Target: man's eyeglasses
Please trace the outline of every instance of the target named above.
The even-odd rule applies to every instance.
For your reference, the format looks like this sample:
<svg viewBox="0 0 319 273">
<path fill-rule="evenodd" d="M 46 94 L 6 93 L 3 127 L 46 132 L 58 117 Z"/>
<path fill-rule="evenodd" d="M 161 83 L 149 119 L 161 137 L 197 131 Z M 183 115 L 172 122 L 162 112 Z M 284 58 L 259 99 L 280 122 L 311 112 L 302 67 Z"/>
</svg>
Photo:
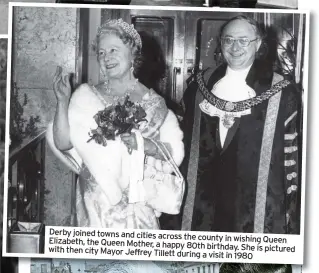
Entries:
<svg viewBox="0 0 319 273">
<path fill-rule="evenodd" d="M 259 39 L 257 38 L 253 40 L 249 40 L 248 38 L 241 38 L 237 39 L 230 37 L 222 37 L 221 40 L 222 45 L 229 47 L 233 45 L 235 41 L 238 41 L 238 44 L 243 47 L 247 47 L 251 44 L 250 43 L 255 41 Z"/>
</svg>

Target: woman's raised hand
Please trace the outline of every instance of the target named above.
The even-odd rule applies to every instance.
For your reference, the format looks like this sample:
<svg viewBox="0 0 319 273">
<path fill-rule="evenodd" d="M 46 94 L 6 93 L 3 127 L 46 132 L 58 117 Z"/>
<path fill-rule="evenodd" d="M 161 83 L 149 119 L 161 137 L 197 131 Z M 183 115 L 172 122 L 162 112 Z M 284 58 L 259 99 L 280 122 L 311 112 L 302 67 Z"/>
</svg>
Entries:
<svg viewBox="0 0 319 273">
<path fill-rule="evenodd" d="M 68 75 L 63 76 L 62 73 L 62 67 L 58 66 L 54 77 L 53 84 L 53 89 L 57 98 L 58 102 L 63 103 L 68 103 L 71 96 L 71 87 Z"/>
</svg>

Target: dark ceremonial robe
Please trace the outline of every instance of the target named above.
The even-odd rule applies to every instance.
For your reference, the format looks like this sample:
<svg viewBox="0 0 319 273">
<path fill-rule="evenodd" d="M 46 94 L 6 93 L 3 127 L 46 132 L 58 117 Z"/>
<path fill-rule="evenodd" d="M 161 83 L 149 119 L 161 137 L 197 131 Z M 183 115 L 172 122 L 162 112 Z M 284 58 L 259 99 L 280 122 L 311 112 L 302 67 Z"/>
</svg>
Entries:
<svg viewBox="0 0 319 273">
<path fill-rule="evenodd" d="M 265 128 L 265 121 L 269 99 L 251 109 L 251 114 L 236 118 L 234 124 L 228 131 L 223 148 L 219 138 L 219 118 L 200 111 L 198 104 L 203 100 L 195 80 L 186 89 L 183 99 L 185 110 L 182 127 L 184 132 L 186 154 L 182 169 L 187 180 L 187 190 L 182 227 L 183 230 L 230 232 L 254 232 L 255 211 L 256 203 L 256 195 L 258 175 L 260 168 L 260 161 L 263 135 Z M 299 218 L 300 214 L 300 161 L 299 156 L 301 152 L 300 139 L 297 134 L 300 130 L 300 106 L 301 96 L 293 85 L 288 85 L 281 93 L 280 101 L 273 140 L 268 176 L 265 214 L 263 232 L 280 234 L 291 233 L 300 234 Z M 261 62 L 256 60 L 252 66 L 246 78 L 246 83 L 255 91 L 257 96 L 271 88 L 274 76 L 280 79 L 280 75 L 276 74 Z M 227 65 L 222 65 L 213 72 L 208 70 L 205 74 L 207 89 L 211 90 L 218 81 L 225 76 Z M 196 118 L 200 122 L 196 124 Z"/>
</svg>

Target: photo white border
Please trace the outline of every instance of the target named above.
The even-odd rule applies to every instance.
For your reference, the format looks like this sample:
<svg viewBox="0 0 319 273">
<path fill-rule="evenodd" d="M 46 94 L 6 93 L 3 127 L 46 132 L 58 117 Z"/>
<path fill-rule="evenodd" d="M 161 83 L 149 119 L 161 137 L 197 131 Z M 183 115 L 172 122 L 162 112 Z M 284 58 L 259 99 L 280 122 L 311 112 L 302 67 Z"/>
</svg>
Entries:
<svg viewBox="0 0 319 273">
<path fill-rule="evenodd" d="M 7 94 L 6 117 L 6 130 L 5 134 L 6 138 L 5 149 L 4 189 L 3 222 L 3 245 L 2 243 L 3 256 L 8 257 L 17 257 L 52 258 L 58 257 L 44 254 L 22 253 L 7 253 L 7 209 L 8 187 L 9 136 L 10 108 L 11 76 L 12 54 L 12 37 L 13 7 L 26 7 L 49 8 L 62 8 L 113 9 L 120 9 L 126 10 L 128 9 L 150 10 L 186 11 L 220 12 L 235 13 L 242 12 L 249 13 L 255 13 L 298 14 L 304 14 L 306 17 L 305 23 L 306 25 L 305 29 L 303 75 L 303 88 L 304 92 L 303 107 L 303 132 L 302 163 L 301 194 L 300 235 L 284 235 L 287 236 L 297 236 L 299 241 L 295 248 L 300 247 L 304 250 L 304 228 L 305 204 L 306 174 L 307 158 L 306 154 L 307 144 L 307 132 L 308 98 L 308 86 L 309 76 L 308 72 L 309 62 L 309 47 L 310 11 L 306 9 L 295 10 L 285 9 L 258 9 L 228 8 L 214 7 L 210 8 L 204 7 L 158 6 L 153 6 L 127 5 L 129 6 L 117 5 L 89 4 L 67 4 L 11 2 L 9 4 L 8 33 L 7 37 L 8 41 L 8 53 L 7 76 Z M 299 259 L 298 264 L 302 264 L 304 259 L 304 255 Z M 190 231 L 190 233 L 198 234 L 198 231 Z M 256 263 L 256 261 L 252 261 L 249 263 Z M 282 263 L 288 263 L 284 261 Z"/>
<path fill-rule="evenodd" d="M 307 145 L 306 145 L 308 138 L 308 106 L 309 100 L 308 102 L 309 86 L 309 49 L 310 43 L 309 45 L 310 35 L 310 12 L 306 17 L 305 39 L 304 46 L 304 56 L 303 77 L 302 86 L 304 91 L 303 96 L 303 126 L 302 131 L 303 135 L 302 139 L 302 167 L 301 190 L 301 209 L 300 214 L 301 212 L 300 221 L 301 222 L 300 229 L 300 237 L 302 234 L 303 253 L 304 257 L 304 241 L 305 232 L 304 234 L 305 224 L 305 198 L 306 186 L 305 188 L 306 181 L 306 177 L 307 167 L 306 163 L 307 155 Z"/>
<path fill-rule="evenodd" d="M 18 261 L 18 272 L 16 273 L 31 273 L 31 258 L 19 258 Z"/>
</svg>

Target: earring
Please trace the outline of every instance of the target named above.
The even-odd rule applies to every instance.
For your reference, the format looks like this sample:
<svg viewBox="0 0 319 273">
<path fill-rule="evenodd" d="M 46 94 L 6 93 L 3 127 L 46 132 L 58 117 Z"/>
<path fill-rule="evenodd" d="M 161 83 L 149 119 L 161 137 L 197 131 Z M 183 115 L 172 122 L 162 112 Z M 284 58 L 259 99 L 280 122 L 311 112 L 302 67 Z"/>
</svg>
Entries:
<svg viewBox="0 0 319 273">
<path fill-rule="evenodd" d="M 102 67 L 100 67 L 100 72 L 103 76 L 104 78 L 106 75 L 106 74 L 104 70 L 103 71 Z"/>
</svg>

